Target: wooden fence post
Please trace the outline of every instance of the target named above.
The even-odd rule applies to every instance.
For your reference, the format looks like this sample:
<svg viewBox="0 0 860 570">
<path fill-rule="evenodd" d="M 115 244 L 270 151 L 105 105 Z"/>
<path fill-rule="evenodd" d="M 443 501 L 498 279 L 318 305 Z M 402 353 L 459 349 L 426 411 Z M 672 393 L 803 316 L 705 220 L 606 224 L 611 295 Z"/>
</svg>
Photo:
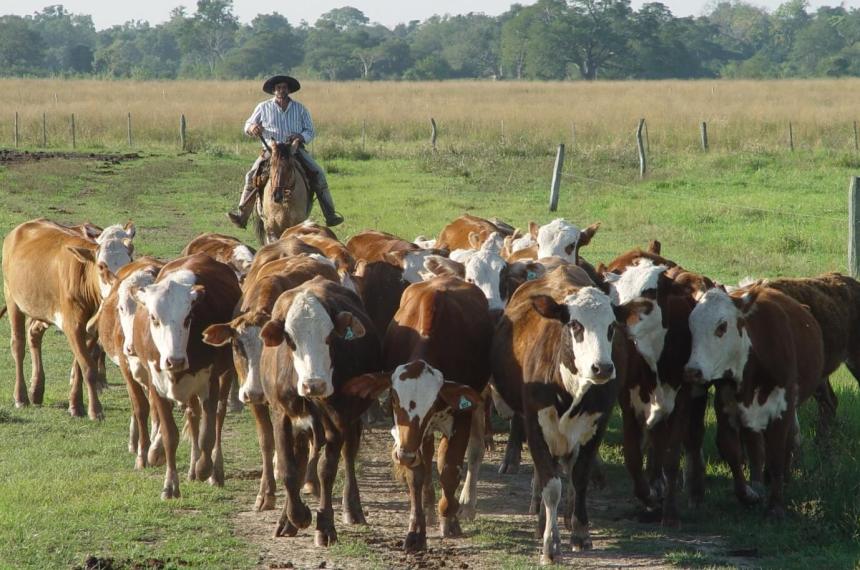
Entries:
<svg viewBox="0 0 860 570">
<path fill-rule="evenodd" d="M 131 114 L 130 111 L 127 115 L 127 138 L 128 146 L 131 147 L 133 143 L 132 142 L 132 131 Z"/>
<path fill-rule="evenodd" d="M 184 114 L 181 114 L 180 119 L 180 136 L 181 150 L 184 152 L 186 149 L 186 118 Z"/>
<path fill-rule="evenodd" d="M 17 111 L 15 112 L 14 131 L 14 143 L 16 149 L 19 145 L 19 115 Z"/>
<path fill-rule="evenodd" d="M 708 140 L 707 123 L 703 121 L 700 128 L 702 150 L 706 152 L 709 150 Z"/>
<path fill-rule="evenodd" d="M 72 144 L 72 148 L 75 149 L 76 147 L 76 135 L 75 120 L 75 116 L 73 112 L 71 115 L 70 125 Z"/>
<path fill-rule="evenodd" d="M 850 275 L 856 279 L 860 276 L 860 195 L 860 177 L 852 176 L 849 188 L 849 223 L 848 254 L 848 266 Z"/>
<path fill-rule="evenodd" d="M 551 186 L 549 206 L 549 211 L 554 213 L 557 209 L 559 194 L 560 184 L 562 173 L 564 158 L 564 145 L 563 143 L 558 146 Z"/>
<path fill-rule="evenodd" d="M 42 138 L 42 146 L 45 147 L 47 146 L 46 122 L 46 113 L 43 112 L 42 133 L 43 137 Z"/>
<path fill-rule="evenodd" d="M 794 149 L 793 128 L 793 127 L 791 122 L 789 122 L 789 137 L 790 149 L 793 153 Z"/>
<path fill-rule="evenodd" d="M 436 151 L 437 128 L 435 120 L 431 116 L 430 120 L 431 126 L 431 145 L 433 150 Z"/>
<path fill-rule="evenodd" d="M 640 178 L 644 178 L 647 171 L 646 156 L 645 149 L 643 144 L 642 133 L 645 122 L 645 118 L 640 119 L 636 133 L 636 139 L 638 148 L 640 165 Z"/>
</svg>

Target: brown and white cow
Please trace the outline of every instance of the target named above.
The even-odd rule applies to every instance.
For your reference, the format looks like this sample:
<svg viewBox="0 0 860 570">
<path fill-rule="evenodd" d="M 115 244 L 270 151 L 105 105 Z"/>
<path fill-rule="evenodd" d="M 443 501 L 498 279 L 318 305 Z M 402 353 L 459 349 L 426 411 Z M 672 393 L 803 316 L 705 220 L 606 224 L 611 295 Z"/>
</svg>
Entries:
<svg viewBox="0 0 860 570">
<path fill-rule="evenodd" d="M 69 413 L 74 416 L 83 416 L 82 380 L 86 381 L 89 398 L 88 416 L 92 419 L 103 419 L 103 411 L 97 395 L 98 365 L 93 357 L 94 340 L 87 335 L 86 326 L 109 291 L 114 280 L 114 272 L 131 260 L 131 241 L 135 227 L 111 226 L 94 241 L 86 237 L 78 230 L 66 227 L 44 219 L 19 224 L 5 239 L 3 246 L 3 269 L 5 298 L 12 331 L 12 351 L 16 366 L 15 403 L 18 407 L 29 405 L 31 397 L 35 404 L 41 405 L 44 392 L 44 372 L 41 355 L 41 339 L 48 324 L 56 326 L 65 333 L 75 358 L 69 401 Z M 23 374 L 25 320 L 28 316 L 33 322 L 29 337 L 33 366 L 30 398 L 26 391 Z"/>
<path fill-rule="evenodd" d="M 767 514 L 778 518 L 784 516 L 783 497 L 784 478 L 790 463 L 797 429 L 796 408 L 818 390 L 823 380 L 823 349 L 821 328 L 807 307 L 775 289 L 755 285 L 729 294 L 719 288 L 710 289 L 700 298 L 689 319 L 692 336 L 692 352 L 686 368 L 686 379 L 697 384 L 717 381 L 718 448 L 733 473 L 735 493 L 742 502 L 756 502 L 759 496 L 745 482 L 739 432 L 742 427 L 764 436 L 766 459 L 771 486 Z"/>
<path fill-rule="evenodd" d="M 364 523 L 364 518 L 354 468 L 362 431 L 361 416 L 373 400 L 346 395 L 342 390 L 349 379 L 381 369 L 382 358 L 379 338 L 357 295 L 344 287 L 318 276 L 282 294 L 275 304 L 270 321 L 264 325 L 261 335 L 265 346 L 261 358 L 261 366 L 264 394 L 275 416 L 274 429 L 278 458 L 278 472 L 283 473 L 287 500 L 276 529 L 276 536 L 292 536 L 312 523 L 311 512 L 301 499 L 300 490 L 305 481 L 310 437 L 315 424 L 320 424 L 325 443 L 319 471 L 320 503 L 316 518 L 315 545 L 322 546 L 333 544 L 337 540 L 332 504 L 332 492 L 341 450 L 347 465 L 343 497 L 343 516 L 346 523 Z"/>
<path fill-rule="evenodd" d="M 594 286 L 582 270 L 573 266 L 562 266 L 533 281 L 524 284 L 513 295 L 495 331 L 491 356 L 494 383 L 500 395 L 515 412 L 524 416 L 527 438 L 535 466 L 535 488 L 540 491 L 543 508 L 539 513 L 538 530 L 542 537 L 541 563 L 551 563 L 560 553 L 558 506 L 562 492 L 563 462 L 569 464 L 575 495 L 571 525 L 573 550 L 590 549 L 592 544 L 588 530 L 586 495 L 590 471 L 618 392 L 619 377 L 623 378 L 629 342 L 622 331 L 616 334 L 616 320 L 609 297 Z"/>
<path fill-rule="evenodd" d="M 310 245 L 295 236 L 288 236 L 260 248 L 255 255 L 254 260 L 246 276 L 246 281 L 252 281 L 256 279 L 256 275 L 261 269 L 265 265 L 273 260 L 301 255 L 318 255 L 321 259 L 325 257 L 322 251 L 317 248 Z"/>
<path fill-rule="evenodd" d="M 465 502 L 474 509 L 476 476 L 483 450 L 483 437 L 472 430 L 473 413 L 481 414 L 481 393 L 489 379 L 489 350 L 492 334 L 492 321 L 486 300 L 478 288 L 456 277 L 444 276 L 409 286 L 404 293 L 400 307 L 387 331 L 384 343 L 386 369 L 394 373 L 376 375 L 372 381 L 365 378 L 355 380 L 350 385 L 351 393 L 374 397 L 390 387 L 396 424 L 392 431 L 395 440 L 393 458 L 407 470 L 411 506 L 410 523 L 404 546 L 407 551 L 426 549 L 426 521 L 424 507 L 434 503 L 432 476 L 435 429 L 443 432 L 437 461 L 444 497 L 439 500 L 440 530 L 444 537 L 460 535 L 460 504 L 456 494 L 467 446 L 480 455 L 470 458 L 470 475 L 464 485 Z"/>
<path fill-rule="evenodd" d="M 262 327 L 271 319 L 274 305 L 282 293 L 318 276 L 337 283 L 339 279 L 337 272 L 330 264 L 307 256 L 298 256 L 291 258 L 282 258 L 270 262 L 263 267 L 253 282 L 249 281 L 244 284 L 242 298 L 234 313 L 233 319 L 227 323 L 211 325 L 203 331 L 203 341 L 216 347 L 231 344 L 233 351 L 233 361 L 241 382 L 240 398 L 250 405 L 254 415 L 263 462 L 260 490 L 255 503 L 255 509 L 259 511 L 273 509 L 275 505 L 275 477 L 272 465 L 274 446 L 273 428 L 261 377 L 261 358 L 264 346 L 260 334 Z"/>
<path fill-rule="evenodd" d="M 379 261 L 384 261 L 402 269 L 404 279 L 410 283 L 421 282 L 425 259 L 432 255 L 447 254 L 444 250 L 422 248 L 415 244 L 388 233 L 375 230 L 365 230 L 353 236 L 347 243 L 347 247 L 356 260 L 363 260 L 368 263 Z"/>
<path fill-rule="evenodd" d="M 303 223 L 288 228 L 281 234 L 280 239 L 283 239 L 291 236 L 314 235 L 318 235 L 337 240 L 338 239 L 335 233 L 329 228 L 311 220 L 305 220 Z"/>
<path fill-rule="evenodd" d="M 345 245 L 336 239 L 321 235 L 315 234 L 306 234 L 297 236 L 307 244 L 320 250 L 324 256 L 333 262 L 340 276 L 341 284 L 350 289 L 355 290 L 356 288 L 351 275 L 355 270 L 356 262 L 352 254 Z"/>
<path fill-rule="evenodd" d="M 151 383 L 166 455 L 167 467 L 162 499 L 180 497 L 179 481 L 176 469 L 176 453 L 179 434 L 172 413 L 173 403 L 178 402 L 190 407 L 188 421 L 192 450 L 189 479 L 208 480 L 211 484 L 222 485 L 224 480 L 221 434 L 232 363 L 229 349 L 213 347 L 203 342 L 202 333 L 209 325 L 228 321 L 241 294 L 236 275 L 230 267 L 203 253 L 172 260 L 163 267 L 153 284 L 131 291 L 139 306 L 135 316 L 133 339 L 133 351 L 145 367 Z"/>
<path fill-rule="evenodd" d="M 507 224 L 492 221 L 471 215 L 465 214 L 446 225 L 441 231 L 434 247 L 451 251 L 459 249 L 477 249 L 494 233 L 504 237 L 513 234 L 513 229 Z"/>
<path fill-rule="evenodd" d="M 254 259 L 255 250 L 234 237 L 211 232 L 199 235 L 186 245 L 180 255 L 184 257 L 198 253 L 206 253 L 218 261 L 231 267 L 241 282 L 250 269 Z"/>
</svg>

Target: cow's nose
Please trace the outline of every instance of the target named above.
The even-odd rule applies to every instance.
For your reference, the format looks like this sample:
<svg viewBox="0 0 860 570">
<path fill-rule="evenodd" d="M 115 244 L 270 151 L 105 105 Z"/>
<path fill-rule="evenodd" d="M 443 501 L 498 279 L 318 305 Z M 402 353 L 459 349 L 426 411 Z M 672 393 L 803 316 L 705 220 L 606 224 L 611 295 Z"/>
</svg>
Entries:
<svg viewBox="0 0 860 570">
<path fill-rule="evenodd" d="M 395 457 L 400 464 L 406 467 L 410 467 L 416 465 L 417 455 L 415 452 L 405 451 L 399 448 L 395 453 Z"/>
<path fill-rule="evenodd" d="M 136 356 L 136 354 L 133 346 L 124 346 L 124 354 L 128 356 Z"/>
<path fill-rule="evenodd" d="M 703 383 L 704 381 L 703 374 L 700 368 L 694 367 L 685 367 L 684 372 L 684 378 L 687 382 L 696 383 Z"/>
<path fill-rule="evenodd" d="M 610 362 L 602 362 L 591 365 L 591 370 L 594 377 L 598 379 L 605 379 L 609 378 L 612 374 L 614 370 L 614 365 Z"/>
<path fill-rule="evenodd" d="M 327 390 L 327 381 L 320 379 L 309 379 L 302 383 L 301 396 L 312 398 L 317 397 L 325 397 Z"/>
<path fill-rule="evenodd" d="M 172 370 L 181 370 L 185 367 L 186 359 L 179 357 L 166 357 L 165 361 L 167 369 Z"/>
</svg>

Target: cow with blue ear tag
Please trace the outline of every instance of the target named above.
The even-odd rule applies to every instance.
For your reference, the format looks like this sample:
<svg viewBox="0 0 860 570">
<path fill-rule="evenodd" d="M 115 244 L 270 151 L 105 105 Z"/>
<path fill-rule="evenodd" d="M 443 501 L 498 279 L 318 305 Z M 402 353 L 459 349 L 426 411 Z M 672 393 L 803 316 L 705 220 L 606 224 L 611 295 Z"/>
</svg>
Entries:
<svg viewBox="0 0 860 570">
<path fill-rule="evenodd" d="M 269 320 L 259 332 L 264 344 L 260 364 L 264 396 L 274 415 L 274 431 L 280 472 L 284 474 L 287 500 L 276 530 L 276 536 L 293 536 L 313 522 L 311 512 L 301 499 L 300 489 L 304 483 L 308 464 L 308 447 L 313 431 L 325 436 L 319 470 L 320 496 L 316 517 L 315 542 L 316 546 L 328 546 L 337 541 L 332 504 L 333 488 L 341 451 L 347 464 L 343 498 L 344 523 L 363 523 L 364 519 L 354 468 L 362 431 L 361 415 L 372 403 L 372 399 L 347 393 L 343 390 L 350 379 L 382 369 L 381 346 L 378 335 L 358 296 L 343 286 L 319 276 L 281 294 L 275 303 Z"/>
<path fill-rule="evenodd" d="M 435 448 L 434 431 L 442 432 L 437 462 L 443 497 L 439 500 L 437 512 L 442 537 L 456 537 L 462 534 L 460 520 L 474 516 L 476 504 L 477 475 L 484 452 L 483 401 L 481 394 L 489 379 L 489 351 L 492 334 L 492 322 L 486 298 L 477 287 L 457 277 L 441 276 L 407 287 L 384 340 L 385 366 L 391 373 L 351 381 L 347 391 L 364 397 L 374 397 L 390 389 L 395 420 L 393 458 L 405 473 L 409 487 L 411 511 L 409 527 L 403 546 L 407 553 L 425 549 L 427 516 L 424 509 L 435 503 L 431 465 Z M 459 499 L 456 494 L 468 446 L 468 467 L 463 491 Z"/>
</svg>

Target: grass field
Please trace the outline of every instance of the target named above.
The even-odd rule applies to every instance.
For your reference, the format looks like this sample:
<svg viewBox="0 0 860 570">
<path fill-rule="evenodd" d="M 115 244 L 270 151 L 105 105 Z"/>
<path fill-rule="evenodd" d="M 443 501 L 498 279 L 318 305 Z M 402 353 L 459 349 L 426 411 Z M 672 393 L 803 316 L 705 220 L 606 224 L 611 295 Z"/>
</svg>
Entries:
<svg viewBox="0 0 860 570">
<path fill-rule="evenodd" d="M 267 563 L 255 546 L 237 537 L 235 513 L 247 509 L 256 491 L 257 448 L 249 413 L 228 416 L 226 441 L 227 485 L 221 490 L 182 481 L 183 499 L 165 504 L 158 499 L 163 473 L 161 467 L 135 473 L 126 446 L 129 405 L 117 369 L 109 367 L 110 388 L 103 397 L 107 419 L 99 424 L 69 418 L 65 411 L 70 354 L 61 335 L 46 335 L 47 377 L 46 407 L 17 410 L 11 407 L 12 365 L 9 353 L 0 354 L 0 567 L 58 568 L 82 565 L 90 555 L 128 564 L 150 562 L 153 567 L 247 568 Z M 791 153 L 684 154 L 655 160 L 653 177 L 640 184 L 632 156 L 580 158 L 567 164 L 558 214 L 583 225 L 599 220 L 604 225 L 584 254 L 593 262 L 609 260 L 620 252 L 654 238 L 662 240 L 665 254 L 687 267 L 731 283 L 744 276 L 809 275 L 828 270 L 846 270 L 847 181 L 860 165 L 853 155 L 820 151 Z M 235 199 L 236 183 L 250 158 L 203 152 L 192 154 L 158 154 L 113 166 L 70 160 L 30 162 L 0 169 L 0 231 L 4 234 L 23 220 L 43 216 L 62 221 L 90 220 L 104 224 L 133 219 L 139 227 L 136 251 L 171 258 L 197 233 L 210 230 L 233 233 L 222 213 Z M 860 555 L 860 398 L 855 380 L 841 371 L 834 382 L 840 399 L 838 435 L 825 451 L 813 441 L 814 406 L 805 406 L 802 421 L 805 438 L 800 463 L 787 490 L 791 516 L 781 525 L 765 523 L 760 509 L 742 509 L 731 496 L 727 470 L 717 458 L 711 430 L 707 440 L 709 490 L 703 511 L 682 513 L 685 534 L 718 538 L 757 567 L 854 567 Z M 519 226 L 551 219 L 545 207 L 552 156 L 532 158 L 501 151 L 480 156 L 443 152 L 406 159 L 370 160 L 324 159 L 338 205 L 349 221 L 337 232 L 343 238 L 370 226 L 406 236 L 433 235 L 449 220 L 463 212 L 499 216 Z M 702 567 L 732 565 L 719 553 L 694 545 L 666 550 L 662 541 L 674 537 L 672 532 L 642 524 L 617 535 L 611 550 L 645 552 L 667 565 Z M 536 562 L 530 530 L 482 519 L 467 526 L 477 544 L 499 544 L 488 550 L 492 564 L 522 568 Z M 619 424 L 614 422 L 604 452 L 610 471 L 610 485 L 629 501 L 629 483 L 621 465 Z M 330 556 L 344 564 L 357 557 L 370 566 L 387 566 L 370 554 L 360 535 L 346 535 Z M 0 346 L 8 346 L 8 327 L 1 325 Z M 184 444 L 179 451 L 180 471 L 188 463 Z"/>
</svg>

